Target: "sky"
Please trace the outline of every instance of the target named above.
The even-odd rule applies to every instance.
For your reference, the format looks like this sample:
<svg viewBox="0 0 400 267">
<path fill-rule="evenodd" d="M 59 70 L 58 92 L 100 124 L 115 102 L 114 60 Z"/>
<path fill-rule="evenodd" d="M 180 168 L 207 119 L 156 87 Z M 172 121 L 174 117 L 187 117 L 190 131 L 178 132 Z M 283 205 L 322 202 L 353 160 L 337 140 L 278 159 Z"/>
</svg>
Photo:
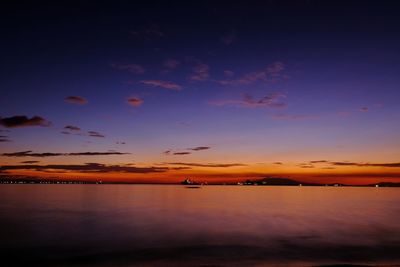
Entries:
<svg viewBox="0 0 400 267">
<path fill-rule="evenodd" d="M 0 175 L 147 183 L 176 183 L 188 177 L 198 181 L 217 182 L 232 182 L 265 177 L 287 177 L 305 182 L 363 184 L 385 181 L 400 182 L 400 33 L 400 5 L 394 1 L 200 1 L 196 2 L 168 1 L 46 1 L 7 3 L 0 12 L 2 39 L 0 46 L 1 89 L 0 108 Z"/>
</svg>

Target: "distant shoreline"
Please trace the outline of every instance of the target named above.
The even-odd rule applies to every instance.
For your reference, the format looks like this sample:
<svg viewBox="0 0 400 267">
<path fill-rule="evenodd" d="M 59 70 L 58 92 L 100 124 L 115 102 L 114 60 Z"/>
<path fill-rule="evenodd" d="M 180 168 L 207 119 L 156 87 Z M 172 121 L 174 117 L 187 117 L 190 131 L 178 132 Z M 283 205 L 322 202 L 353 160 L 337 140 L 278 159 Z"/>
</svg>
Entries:
<svg viewBox="0 0 400 267">
<path fill-rule="evenodd" d="M 0 185 L 100 185 L 163 185 L 170 186 L 175 185 L 179 185 L 186 186 L 180 183 L 148 183 L 126 182 L 104 182 L 80 181 L 75 181 L 65 180 L 61 181 L 49 180 L 44 181 L 42 180 L 38 181 L 26 180 L 10 180 L 0 179 Z M 201 187 L 214 186 L 227 186 L 250 187 L 258 186 L 265 187 L 274 187 L 278 186 L 293 187 L 400 187 L 400 183 L 393 183 L 383 182 L 376 184 L 357 185 L 341 184 L 309 184 L 305 183 L 296 185 L 297 184 L 263 184 L 227 183 L 212 183 L 200 185 Z"/>
</svg>

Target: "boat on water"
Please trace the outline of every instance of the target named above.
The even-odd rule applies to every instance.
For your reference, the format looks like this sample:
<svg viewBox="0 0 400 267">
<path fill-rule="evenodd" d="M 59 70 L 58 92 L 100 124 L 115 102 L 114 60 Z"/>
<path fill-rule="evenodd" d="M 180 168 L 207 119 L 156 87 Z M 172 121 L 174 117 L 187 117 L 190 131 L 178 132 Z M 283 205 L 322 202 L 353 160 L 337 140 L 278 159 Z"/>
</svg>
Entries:
<svg viewBox="0 0 400 267">
<path fill-rule="evenodd" d="M 188 178 L 185 179 L 185 180 L 180 183 L 183 185 L 188 185 L 186 186 L 184 187 L 186 188 L 193 189 L 197 189 L 201 188 L 201 185 L 198 183 L 193 181 Z"/>
</svg>

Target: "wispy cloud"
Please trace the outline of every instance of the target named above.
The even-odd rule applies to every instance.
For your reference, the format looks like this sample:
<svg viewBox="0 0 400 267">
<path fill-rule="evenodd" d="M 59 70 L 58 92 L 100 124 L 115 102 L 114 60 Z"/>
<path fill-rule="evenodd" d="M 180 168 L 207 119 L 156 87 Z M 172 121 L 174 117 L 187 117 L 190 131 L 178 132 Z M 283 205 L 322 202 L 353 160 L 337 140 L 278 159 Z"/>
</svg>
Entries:
<svg viewBox="0 0 400 267">
<path fill-rule="evenodd" d="M 71 125 L 68 125 L 64 127 L 65 130 L 74 131 L 80 131 L 81 129 L 79 127 Z"/>
<path fill-rule="evenodd" d="M 171 90 L 176 90 L 178 91 L 182 89 L 182 86 L 176 83 L 170 81 L 154 80 L 143 80 L 139 82 L 146 85 L 154 86 L 155 87 L 159 87 Z"/>
<path fill-rule="evenodd" d="M 299 115 L 281 114 L 273 114 L 269 116 L 276 120 L 283 120 L 294 121 L 298 121 L 310 119 L 316 118 L 316 116 L 306 115 Z"/>
<path fill-rule="evenodd" d="M 316 167 L 312 164 L 306 163 L 301 163 L 297 165 L 301 168 L 312 168 Z"/>
<path fill-rule="evenodd" d="M 241 100 L 232 100 L 230 99 L 226 100 L 222 100 L 209 102 L 209 104 L 216 106 L 231 106 L 236 107 L 253 108 L 260 107 L 277 108 L 281 108 L 286 107 L 286 103 L 281 100 L 286 97 L 286 95 L 281 93 L 272 93 L 270 94 L 258 99 L 254 99 L 251 95 L 247 94 L 245 94 Z"/>
<path fill-rule="evenodd" d="M 164 67 L 170 70 L 176 69 L 180 64 L 180 61 L 173 59 L 169 59 L 165 61 L 164 62 Z"/>
<path fill-rule="evenodd" d="M 191 154 L 191 152 L 174 152 L 173 155 L 186 155 Z"/>
<path fill-rule="evenodd" d="M 188 78 L 193 81 L 204 81 L 208 80 L 209 76 L 209 69 L 210 69 L 208 65 L 203 63 L 198 63 L 193 69 L 193 74 Z"/>
<path fill-rule="evenodd" d="M 382 167 L 395 168 L 399 168 L 400 166 L 400 162 L 381 163 L 366 163 L 348 162 L 330 162 L 331 165 L 338 166 L 347 166 L 366 167 Z"/>
<path fill-rule="evenodd" d="M 141 167 L 121 165 L 108 165 L 97 163 L 86 163 L 84 164 L 80 164 L 64 165 L 60 164 L 46 165 L 6 165 L 0 166 L 0 171 L 17 170 L 26 170 L 45 171 L 43 172 L 52 171 L 68 171 L 88 173 L 107 173 L 111 172 L 132 173 L 143 173 L 141 174 L 150 173 L 165 172 L 170 169 L 166 167 L 156 167 L 152 166 L 146 167 Z"/>
<path fill-rule="evenodd" d="M 0 135 L 0 142 L 11 142 L 11 141 L 8 136 L 2 135 Z"/>
<path fill-rule="evenodd" d="M 188 150 L 199 151 L 203 150 L 207 150 L 211 148 L 212 147 L 206 146 L 197 146 L 199 147 L 188 148 Z"/>
<path fill-rule="evenodd" d="M 26 116 L 11 116 L 13 117 L 8 117 L 4 118 L 0 117 L 0 125 L 9 128 L 25 127 L 30 126 L 36 126 L 47 127 L 51 125 L 51 122 L 50 122 L 43 118 L 39 116 L 35 116 L 30 118 Z"/>
<path fill-rule="evenodd" d="M 225 77 L 233 77 L 234 76 L 234 72 L 230 70 L 224 70 L 223 72 Z"/>
<path fill-rule="evenodd" d="M 378 104 L 374 104 L 368 107 L 369 106 L 364 106 L 357 108 L 350 108 L 346 110 L 342 110 L 337 112 L 336 114 L 342 117 L 348 117 L 352 115 L 354 115 L 361 112 L 362 113 L 370 112 L 374 111 L 383 107 L 384 106 L 380 103 L 376 103 Z"/>
<path fill-rule="evenodd" d="M 83 105 L 87 104 L 88 102 L 84 97 L 78 96 L 69 96 L 65 98 L 65 102 L 72 104 Z"/>
<path fill-rule="evenodd" d="M 123 155 L 132 154 L 130 153 L 114 151 L 108 151 L 106 152 L 80 152 L 68 153 L 67 156 L 96 156 L 113 155 Z"/>
<path fill-rule="evenodd" d="M 129 153 L 115 151 L 97 152 L 81 152 L 63 153 L 55 152 L 57 153 L 52 152 L 36 153 L 30 150 L 26 151 L 22 151 L 9 153 L 4 153 L 0 154 L 1 156 L 8 157 L 46 157 L 67 156 L 97 156 L 118 155 L 122 155 L 131 154 Z"/>
<path fill-rule="evenodd" d="M 257 82 L 265 82 L 263 83 L 275 81 L 278 79 L 287 78 L 287 75 L 284 75 L 283 73 L 285 69 L 285 64 L 279 61 L 273 63 L 269 65 L 265 68 L 261 70 L 247 73 L 243 75 L 236 79 L 214 80 L 218 83 L 222 85 L 246 85 L 251 84 Z"/>
<path fill-rule="evenodd" d="M 206 146 L 196 146 L 198 147 L 194 147 L 183 149 L 177 149 L 174 151 L 173 149 L 169 149 L 165 151 L 162 152 L 162 154 L 167 155 L 187 155 L 192 154 L 192 152 L 202 151 L 203 150 L 207 150 L 211 148 L 212 147 Z M 185 151 L 186 150 L 188 151 Z"/>
<path fill-rule="evenodd" d="M 314 160 L 307 163 L 301 163 L 304 164 L 319 164 L 341 167 L 339 166 L 347 167 L 345 166 L 356 167 L 375 167 L 394 168 L 400 168 L 400 162 L 379 163 L 361 162 L 338 161 L 318 160 Z"/>
<path fill-rule="evenodd" d="M 167 162 L 163 164 L 175 165 L 193 167 L 208 167 L 221 168 L 234 167 L 238 167 L 247 166 L 246 164 L 238 163 L 198 163 L 177 162 L 176 162 Z"/>
<path fill-rule="evenodd" d="M 96 131 L 89 131 L 85 132 L 79 127 L 71 125 L 68 125 L 63 128 L 64 130 L 60 132 L 65 135 L 70 135 L 87 136 L 92 137 L 105 138 L 105 135 L 102 134 Z"/>
<path fill-rule="evenodd" d="M 32 160 L 28 160 L 30 161 L 23 161 L 20 163 L 25 164 L 31 164 L 38 163 L 41 161 Z"/>
<path fill-rule="evenodd" d="M 326 160 L 313 160 L 309 162 L 313 164 L 324 163 L 328 163 L 328 161 Z"/>
<path fill-rule="evenodd" d="M 102 138 L 106 137 L 104 135 L 99 133 L 100 132 L 94 131 L 88 131 L 88 135 L 92 137 L 97 137 Z"/>
<path fill-rule="evenodd" d="M 177 122 L 177 126 L 178 124 L 179 126 L 187 128 L 192 126 L 192 123 L 183 121 L 179 121 L 181 122 Z"/>
<path fill-rule="evenodd" d="M 127 99 L 127 103 L 131 105 L 131 106 L 138 107 L 142 105 L 144 101 L 141 98 L 137 97 L 131 97 Z"/>
<path fill-rule="evenodd" d="M 120 70 L 127 71 L 134 74 L 141 74 L 145 73 L 145 68 L 142 66 L 138 64 L 122 64 L 114 63 L 110 65 L 112 66 L 111 67 L 115 69 Z"/>
</svg>

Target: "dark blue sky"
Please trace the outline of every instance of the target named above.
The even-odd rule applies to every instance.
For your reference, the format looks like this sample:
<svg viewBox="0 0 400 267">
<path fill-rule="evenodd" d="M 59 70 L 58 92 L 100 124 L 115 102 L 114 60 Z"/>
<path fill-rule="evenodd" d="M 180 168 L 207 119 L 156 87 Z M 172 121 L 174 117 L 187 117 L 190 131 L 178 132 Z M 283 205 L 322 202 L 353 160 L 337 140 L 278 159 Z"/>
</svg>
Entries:
<svg viewBox="0 0 400 267">
<path fill-rule="evenodd" d="M 365 166 L 399 162 L 400 98 L 400 33 L 399 5 L 394 1 L 244 1 L 162 2 L 98 1 L 22 2 L 5 4 L 0 12 L 2 39 L 0 46 L 2 78 L 0 82 L 1 152 L 2 172 L 70 173 L 71 168 L 42 167 L 51 164 L 76 165 L 73 174 L 82 166 L 82 176 L 93 174 L 85 170 L 84 163 L 93 162 L 110 166 L 163 166 L 167 169 L 155 169 L 147 179 L 170 179 L 184 175 L 196 175 L 204 177 L 238 177 L 273 174 L 310 176 L 322 174 L 327 177 L 348 176 L 397 178 L 400 174 L 397 165 Z M 19 166 L 22 157 L 3 154 L 30 150 L 39 153 L 62 153 L 56 156 L 23 155 L 38 161 L 39 167 Z M 114 168 L 103 175 L 128 177 L 149 175 L 134 168 L 122 171 Z M 66 156 L 65 153 L 88 152 L 104 152 L 109 150 L 130 153 L 122 155 Z M 179 163 L 186 168 L 176 171 L 171 163 Z M 322 166 L 309 163 L 317 160 L 326 160 Z M 237 166 L 216 167 L 215 164 L 237 164 Z M 344 167 L 337 162 L 355 163 Z M 190 150 L 197 147 L 208 147 L 200 150 Z"/>
</svg>

